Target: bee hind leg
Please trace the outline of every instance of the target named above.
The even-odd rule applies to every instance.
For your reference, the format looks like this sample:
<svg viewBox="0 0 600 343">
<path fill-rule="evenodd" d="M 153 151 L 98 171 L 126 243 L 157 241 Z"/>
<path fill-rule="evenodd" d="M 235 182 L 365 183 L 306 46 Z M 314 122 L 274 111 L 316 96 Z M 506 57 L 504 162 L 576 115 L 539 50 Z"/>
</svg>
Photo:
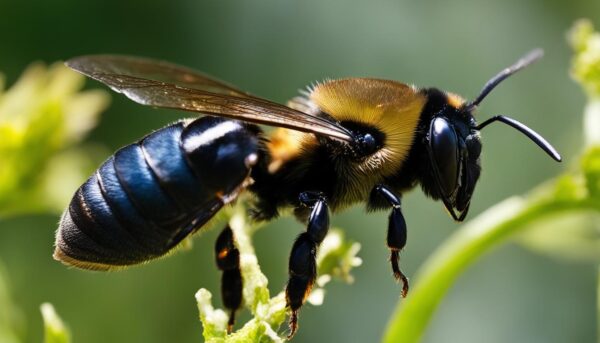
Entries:
<svg viewBox="0 0 600 343">
<path fill-rule="evenodd" d="M 242 290 L 243 282 L 240 267 L 240 255 L 239 251 L 235 245 L 233 233 L 228 224 L 217 238 L 215 246 L 215 254 L 217 267 L 223 272 L 221 280 L 221 295 L 223 304 L 230 312 L 227 329 L 228 334 L 232 332 L 235 321 L 235 313 L 240 309 L 242 302 Z"/>
<path fill-rule="evenodd" d="M 299 197 L 300 203 L 312 209 L 308 221 L 307 230 L 298 236 L 293 245 L 289 260 L 289 279 L 286 288 L 286 299 L 287 305 L 291 310 L 291 314 L 289 322 L 290 331 L 288 337 L 289 340 L 295 333 L 297 329 L 298 311 L 305 301 L 309 294 L 315 281 L 317 272 L 316 263 L 316 252 L 319 244 L 324 240 L 329 228 L 329 215 L 327 203 L 325 198 L 321 193 L 311 192 L 302 192 Z"/>
<path fill-rule="evenodd" d="M 400 197 L 393 193 L 390 189 L 383 185 L 377 185 L 372 191 L 371 198 L 381 197 L 387 201 L 392 208 L 389 218 L 387 236 L 387 244 L 390 251 L 390 260 L 394 276 L 398 281 L 402 281 L 403 286 L 402 291 L 402 297 L 406 297 L 409 289 L 409 284 L 408 279 L 400 269 L 399 264 L 399 254 L 406 244 L 407 238 L 407 229 L 405 220 L 401 210 L 401 202 Z"/>
</svg>

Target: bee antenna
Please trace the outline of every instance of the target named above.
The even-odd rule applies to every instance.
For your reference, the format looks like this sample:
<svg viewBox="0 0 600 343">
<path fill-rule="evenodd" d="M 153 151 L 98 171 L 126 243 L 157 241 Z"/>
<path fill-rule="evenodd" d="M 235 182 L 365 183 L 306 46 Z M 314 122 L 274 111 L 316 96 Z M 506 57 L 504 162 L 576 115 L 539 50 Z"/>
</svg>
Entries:
<svg viewBox="0 0 600 343">
<path fill-rule="evenodd" d="M 472 111 L 497 85 L 507 78 L 512 75 L 543 57 L 544 53 L 542 49 L 538 48 L 531 51 L 525 55 L 512 65 L 504 69 L 488 81 L 485 85 L 480 93 L 475 100 L 465 105 L 465 111 Z"/>
<path fill-rule="evenodd" d="M 498 115 L 488 119 L 476 127 L 477 130 L 480 130 L 491 123 L 498 121 L 506 124 L 514 128 L 519 131 L 525 135 L 536 144 L 543 150 L 551 157 L 555 160 L 559 162 L 563 159 L 555 148 L 545 139 L 539 134 L 530 128 L 516 120 L 502 115 Z"/>
</svg>

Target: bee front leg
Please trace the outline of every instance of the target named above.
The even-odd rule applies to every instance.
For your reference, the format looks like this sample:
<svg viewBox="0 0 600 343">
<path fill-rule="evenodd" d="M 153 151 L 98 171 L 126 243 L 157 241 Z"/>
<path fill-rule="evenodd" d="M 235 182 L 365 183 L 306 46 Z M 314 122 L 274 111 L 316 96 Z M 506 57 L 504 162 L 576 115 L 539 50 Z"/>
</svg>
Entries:
<svg viewBox="0 0 600 343">
<path fill-rule="evenodd" d="M 306 232 L 299 235 L 293 245 L 289 260 L 289 279 L 286 288 L 286 299 L 287 305 L 292 311 L 289 323 L 290 333 L 288 339 L 294 335 L 297 329 L 298 311 L 305 301 L 309 294 L 315 281 L 317 272 L 316 263 L 316 253 L 318 246 L 324 239 L 327 234 L 329 227 L 329 215 L 327 203 L 325 198 L 321 193 L 311 192 L 304 192 L 300 194 L 299 199 L 302 204 L 312 209 L 309 218 Z"/>
<path fill-rule="evenodd" d="M 239 257 L 240 258 L 239 250 L 235 247 L 233 232 L 228 224 L 220 234 L 216 240 L 215 251 L 216 262 L 219 269 L 223 272 L 221 280 L 221 294 L 224 307 L 230 310 L 230 314 L 228 323 L 227 332 L 231 334 L 235 321 L 235 315 L 237 310 L 241 307 L 242 299 L 242 290 L 243 282 L 241 274 Z"/>
<path fill-rule="evenodd" d="M 389 217 L 387 236 L 387 244 L 390 250 L 390 260 L 395 279 L 403 282 L 402 297 L 406 297 L 409 289 L 409 284 L 408 279 L 402 272 L 399 267 L 399 252 L 403 249 L 406 244 L 407 238 L 407 229 L 405 220 L 401 210 L 401 204 L 400 197 L 394 194 L 390 189 L 383 185 L 377 185 L 372 192 L 372 197 L 374 195 L 383 197 L 392 207 L 392 211 Z"/>
</svg>

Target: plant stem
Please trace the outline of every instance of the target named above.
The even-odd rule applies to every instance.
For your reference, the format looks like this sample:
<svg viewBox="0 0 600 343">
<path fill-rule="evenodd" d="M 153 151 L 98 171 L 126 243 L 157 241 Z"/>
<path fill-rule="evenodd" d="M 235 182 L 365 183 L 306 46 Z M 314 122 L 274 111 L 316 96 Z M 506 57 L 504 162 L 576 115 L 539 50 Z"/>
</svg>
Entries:
<svg viewBox="0 0 600 343">
<path fill-rule="evenodd" d="M 592 199 L 546 200 L 533 203 L 526 203 L 521 197 L 512 197 L 494 206 L 467 224 L 447 241 L 430 257 L 417 276 L 417 283 L 404 302 L 399 303 L 389 323 L 383 339 L 384 343 L 412 343 L 419 342 L 435 310 L 443 297 L 455 280 L 466 268 L 483 254 L 503 242 L 516 232 L 526 227 L 531 223 L 549 216 L 553 216 L 566 212 L 588 210 L 600 210 L 600 202 Z"/>
<path fill-rule="evenodd" d="M 598 266 L 597 283 L 597 331 L 597 339 L 598 343 L 600 343 L 600 265 Z"/>
</svg>

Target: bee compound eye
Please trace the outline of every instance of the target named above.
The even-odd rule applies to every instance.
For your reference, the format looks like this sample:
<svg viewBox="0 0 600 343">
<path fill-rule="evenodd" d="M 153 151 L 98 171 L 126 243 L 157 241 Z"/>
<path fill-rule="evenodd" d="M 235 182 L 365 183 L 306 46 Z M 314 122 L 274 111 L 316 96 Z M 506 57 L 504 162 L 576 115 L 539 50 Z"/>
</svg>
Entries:
<svg viewBox="0 0 600 343">
<path fill-rule="evenodd" d="M 441 190 L 448 199 L 455 191 L 458 185 L 458 178 L 459 174 L 458 170 L 460 161 L 459 154 L 458 138 L 453 126 L 444 118 L 438 117 L 433 119 L 430 126 L 429 147 L 431 162 L 435 164 L 434 169 L 437 168 L 438 176 L 438 180 L 442 189 Z"/>
</svg>

